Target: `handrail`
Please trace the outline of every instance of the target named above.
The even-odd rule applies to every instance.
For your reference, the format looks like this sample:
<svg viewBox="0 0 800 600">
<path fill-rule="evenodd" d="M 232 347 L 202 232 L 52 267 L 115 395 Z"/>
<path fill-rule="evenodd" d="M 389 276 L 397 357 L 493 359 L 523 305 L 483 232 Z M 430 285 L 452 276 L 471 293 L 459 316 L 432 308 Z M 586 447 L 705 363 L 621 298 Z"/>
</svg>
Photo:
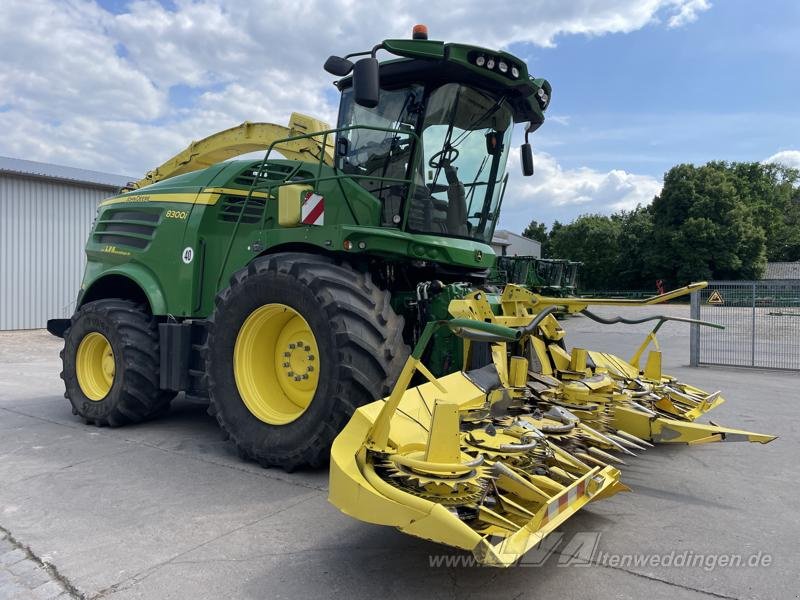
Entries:
<svg viewBox="0 0 800 600">
<path fill-rule="evenodd" d="M 303 140 L 311 139 L 318 143 L 322 135 L 321 149 L 328 148 L 328 136 L 340 132 L 362 129 L 401 134 L 412 137 L 419 143 L 420 139 L 416 132 L 390 128 L 365 125 L 353 125 L 342 128 L 335 128 L 284 137 L 273 140 L 268 147 L 256 171 L 244 202 L 242 209 L 232 230 L 217 278 L 217 288 L 221 284 L 229 256 L 243 216 L 247 209 L 254 192 L 265 190 L 270 194 L 276 189 L 284 185 L 292 185 L 314 183 L 314 192 L 318 191 L 318 184 L 323 181 L 340 181 L 347 178 L 351 179 L 366 178 L 378 181 L 391 181 L 410 185 L 407 194 L 411 192 L 412 178 L 401 179 L 352 174 L 344 174 L 336 171 L 333 176 L 321 177 L 322 169 L 325 162 L 325 152 L 321 153 L 317 158 L 317 173 L 316 177 L 297 180 L 291 180 L 292 176 L 298 171 L 299 167 L 286 175 L 283 180 L 277 183 L 264 177 L 263 178 L 269 185 L 259 185 L 259 180 L 267 170 L 267 162 L 272 151 L 276 149 L 281 152 L 280 145 Z M 355 214 L 352 208 L 345 195 L 345 201 L 351 213 Z"/>
</svg>

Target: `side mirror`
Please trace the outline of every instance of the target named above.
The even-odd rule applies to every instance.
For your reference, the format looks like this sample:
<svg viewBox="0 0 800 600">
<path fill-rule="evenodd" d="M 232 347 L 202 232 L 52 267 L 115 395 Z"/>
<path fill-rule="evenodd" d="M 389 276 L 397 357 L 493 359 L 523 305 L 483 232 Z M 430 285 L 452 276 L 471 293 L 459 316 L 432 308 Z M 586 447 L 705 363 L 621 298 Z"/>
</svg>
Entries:
<svg viewBox="0 0 800 600">
<path fill-rule="evenodd" d="M 524 176 L 532 176 L 534 173 L 534 167 L 532 151 L 530 143 L 523 143 L 520 148 L 522 171 Z"/>
<path fill-rule="evenodd" d="M 358 60 L 354 65 L 353 74 L 353 79 L 354 101 L 359 105 L 368 108 L 373 108 L 378 105 L 380 88 L 379 79 L 379 64 L 376 58 L 369 57 Z"/>
<path fill-rule="evenodd" d="M 336 76 L 345 76 L 351 72 L 354 66 L 350 60 L 337 56 L 330 56 L 325 62 L 324 67 L 325 71 Z"/>
</svg>

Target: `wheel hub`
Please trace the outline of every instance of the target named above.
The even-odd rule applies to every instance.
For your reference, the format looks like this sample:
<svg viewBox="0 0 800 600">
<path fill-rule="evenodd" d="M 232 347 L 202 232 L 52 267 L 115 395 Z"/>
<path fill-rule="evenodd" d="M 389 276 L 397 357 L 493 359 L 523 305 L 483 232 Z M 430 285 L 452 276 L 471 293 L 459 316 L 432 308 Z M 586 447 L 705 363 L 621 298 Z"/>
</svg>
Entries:
<svg viewBox="0 0 800 600">
<path fill-rule="evenodd" d="M 318 357 L 313 353 L 312 342 L 309 330 L 295 332 L 294 339 L 291 333 L 287 332 L 281 335 L 284 349 L 280 367 L 284 378 L 288 385 L 295 385 L 299 390 L 309 387 L 303 382 L 309 382 L 317 367 Z M 286 342 L 286 339 L 293 339 L 295 340 Z"/>
<path fill-rule="evenodd" d="M 100 401 L 107 396 L 114 382 L 115 370 L 115 357 L 110 343 L 104 335 L 98 332 L 89 332 L 80 342 L 76 355 L 76 376 L 80 387 L 83 393 L 89 400 Z"/>
<path fill-rule="evenodd" d="M 238 334 L 234 350 L 234 374 L 239 392 L 245 405 L 254 416 L 269 424 L 280 425 L 292 422 L 303 414 L 313 399 L 318 385 L 320 361 L 316 339 L 306 320 L 295 309 L 283 304 L 276 303 L 265 305 L 253 311 L 244 322 Z"/>
</svg>

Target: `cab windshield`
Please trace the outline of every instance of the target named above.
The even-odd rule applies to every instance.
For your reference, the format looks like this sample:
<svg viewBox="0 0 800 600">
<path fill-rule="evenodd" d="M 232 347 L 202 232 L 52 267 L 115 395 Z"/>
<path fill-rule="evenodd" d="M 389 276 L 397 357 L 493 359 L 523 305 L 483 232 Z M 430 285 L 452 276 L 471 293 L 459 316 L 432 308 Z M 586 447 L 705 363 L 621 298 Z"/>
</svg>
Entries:
<svg viewBox="0 0 800 600">
<path fill-rule="evenodd" d="M 422 86 L 415 85 L 393 90 L 382 90 L 378 106 L 370 109 L 355 105 L 350 89 L 343 92 L 339 128 L 353 128 L 340 133 L 337 144 L 338 166 L 382 201 L 383 225 L 400 225 L 407 210 L 406 224 L 409 231 L 477 239 L 489 243 L 494 229 L 505 182 L 505 167 L 513 124 L 512 114 L 503 97 L 496 97 L 468 86 L 452 83 L 435 88 L 426 97 Z M 417 135 L 423 140 L 420 152 L 415 150 Z"/>
<path fill-rule="evenodd" d="M 416 186 L 411 200 L 408 221 L 409 230 L 478 239 L 490 243 L 505 182 L 504 174 L 513 123 L 512 115 L 503 97 L 495 98 L 476 89 L 458 84 L 447 84 L 435 90 L 428 99 L 422 131 L 423 155 L 417 180 L 425 183 Z"/>
</svg>

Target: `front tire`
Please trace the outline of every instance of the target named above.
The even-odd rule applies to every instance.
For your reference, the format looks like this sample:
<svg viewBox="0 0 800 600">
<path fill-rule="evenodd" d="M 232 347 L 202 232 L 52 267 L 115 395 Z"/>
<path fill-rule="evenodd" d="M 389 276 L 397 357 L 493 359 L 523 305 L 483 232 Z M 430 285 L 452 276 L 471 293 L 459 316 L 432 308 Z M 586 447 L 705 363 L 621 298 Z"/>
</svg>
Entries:
<svg viewBox="0 0 800 600">
<path fill-rule="evenodd" d="M 73 413 L 84 418 L 88 424 L 100 426 L 117 426 L 144 421 L 165 411 L 174 393 L 159 390 L 159 343 L 157 322 L 142 306 L 130 301 L 114 299 L 104 299 L 85 304 L 73 316 L 69 327 L 64 334 L 65 346 L 61 353 L 63 368 L 61 376 L 65 383 L 65 397 L 72 403 Z"/>
<path fill-rule="evenodd" d="M 230 286 L 219 294 L 209 324 L 206 354 L 211 413 L 238 448 L 240 455 L 266 466 L 278 466 L 290 471 L 302 466 L 318 466 L 326 463 L 332 442 L 357 407 L 388 394 L 409 351 L 402 338 L 403 320 L 390 308 L 390 295 L 373 284 L 370 276 L 323 256 L 299 253 L 284 253 L 260 257 L 232 277 Z"/>
</svg>

